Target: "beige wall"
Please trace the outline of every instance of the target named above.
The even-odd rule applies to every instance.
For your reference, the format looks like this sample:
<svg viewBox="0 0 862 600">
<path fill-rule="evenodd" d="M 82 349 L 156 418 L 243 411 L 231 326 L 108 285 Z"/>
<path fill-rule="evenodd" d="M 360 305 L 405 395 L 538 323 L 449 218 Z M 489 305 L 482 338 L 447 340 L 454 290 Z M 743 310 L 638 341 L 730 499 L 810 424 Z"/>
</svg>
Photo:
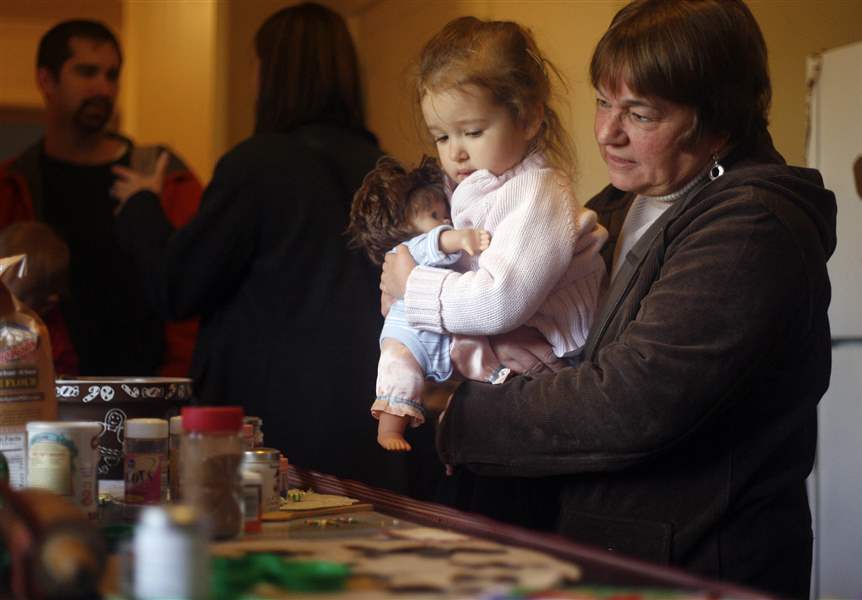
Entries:
<svg viewBox="0 0 862 600">
<path fill-rule="evenodd" d="M 252 37 L 266 16 L 294 1 L 278 0 L 45 0 L 37 2 L 0 1 L 0 107 L 34 108 L 42 105 L 32 77 L 36 43 L 43 32 L 58 20 L 79 16 L 103 19 L 120 35 L 127 60 L 122 77 L 119 126 L 140 141 L 170 143 L 206 181 L 217 158 L 252 131 L 254 98 Z M 541 47 L 568 79 L 567 105 L 561 113 L 576 142 L 580 167 L 579 194 L 586 198 L 604 185 L 605 173 L 592 138 L 593 95 L 587 83 L 586 69 L 591 50 L 622 0 L 324 0 L 346 17 L 357 42 L 364 77 L 369 127 L 378 135 L 385 150 L 404 160 L 413 161 L 430 148 L 421 141 L 421 127 L 417 124 L 408 69 L 425 41 L 451 18 L 466 14 L 495 19 L 514 19 L 532 28 Z M 769 48 L 774 91 L 771 129 L 779 149 L 792 163 L 804 163 L 805 111 L 805 57 L 811 53 L 862 39 L 862 0 L 751 0 L 750 4 L 763 29 Z"/>
<path fill-rule="evenodd" d="M 369 127 L 378 135 L 385 150 L 406 161 L 416 161 L 422 151 L 431 149 L 419 140 L 412 118 L 411 90 L 406 75 L 409 63 L 418 53 L 423 43 L 451 18 L 466 14 L 487 18 L 514 20 L 531 27 L 541 48 L 560 69 L 568 81 L 568 109 L 566 122 L 577 146 L 580 174 L 577 191 L 585 199 L 599 190 L 606 182 L 605 171 L 592 137 L 593 94 L 588 84 L 587 69 L 592 49 L 617 9 L 626 2 L 619 0 L 534 0 L 527 2 L 500 0 L 383 0 L 363 9 L 356 17 L 359 22 L 358 41 L 367 86 Z M 805 114 L 805 57 L 810 53 L 862 39 L 862 0 L 751 0 L 751 7 L 764 32 L 770 52 L 770 65 L 774 89 L 771 130 L 779 150 L 793 163 L 804 164 Z"/>
<path fill-rule="evenodd" d="M 224 95 L 218 88 L 216 53 L 218 5 L 214 2 L 158 1 L 123 0 L 124 49 L 127 57 L 122 80 L 121 110 L 123 114 L 122 128 L 139 144 L 159 143 L 168 145 L 178 153 L 204 181 L 209 179 L 219 146 L 223 140 L 224 117 L 216 111 L 217 101 Z"/>
</svg>

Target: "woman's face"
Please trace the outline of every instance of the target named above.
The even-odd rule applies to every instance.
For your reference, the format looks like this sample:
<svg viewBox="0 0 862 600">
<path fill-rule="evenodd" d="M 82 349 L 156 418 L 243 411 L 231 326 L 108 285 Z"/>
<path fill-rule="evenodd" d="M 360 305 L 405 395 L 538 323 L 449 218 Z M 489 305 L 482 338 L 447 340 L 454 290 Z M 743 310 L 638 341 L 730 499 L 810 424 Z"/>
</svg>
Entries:
<svg viewBox="0 0 862 600">
<path fill-rule="evenodd" d="M 617 189 L 649 196 L 666 195 L 677 191 L 708 166 L 712 155 L 719 151 L 720 141 L 716 136 L 704 134 L 694 145 L 685 143 L 696 122 L 694 109 L 657 98 L 640 96 L 631 91 L 626 83 L 622 82 L 617 90 L 613 91 L 602 85 L 597 91 L 594 131 L 601 155 L 607 165 L 610 181 Z"/>
</svg>

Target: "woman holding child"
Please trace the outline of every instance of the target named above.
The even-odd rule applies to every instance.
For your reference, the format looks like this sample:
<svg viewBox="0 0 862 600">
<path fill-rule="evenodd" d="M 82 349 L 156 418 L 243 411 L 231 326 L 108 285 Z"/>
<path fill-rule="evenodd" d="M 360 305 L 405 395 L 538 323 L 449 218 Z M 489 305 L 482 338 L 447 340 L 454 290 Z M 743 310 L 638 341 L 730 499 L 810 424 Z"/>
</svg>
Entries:
<svg viewBox="0 0 862 600">
<path fill-rule="evenodd" d="M 817 403 L 828 385 L 830 348 L 828 320 L 829 284 L 825 263 L 835 247 L 835 200 L 815 171 L 787 166 L 772 144 L 766 125 L 771 93 L 764 39 L 749 9 L 739 0 L 637 0 L 619 11 L 594 52 L 589 72 L 596 91 L 595 135 L 612 184 L 587 203 L 610 233 L 602 252 L 610 279 L 585 346 L 566 369 L 550 360 L 543 374 L 516 377 L 499 386 L 465 380 L 453 395 L 438 430 L 439 455 L 473 486 L 462 507 L 487 512 L 509 499 L 481 494 L 502 481 L 516 481 L 527 490 L 560 486 L 554 528 L 563 535 L 625 554 L 798 598 L 808 597 L 812 542 L 811 524 L 805 482 L 814 461 Z M 404 297 L 408 320 L 417 327 L 434 322 L 445 332 L 453 321 L 446 296 L 458 280 L 439 273 L 437 302 L 423 302 L 430 267 L 415 268 L 401 250 L 386 260 L 381 288 L 393 297 Z M 503 364 L 517 356 L 519 370 L 531 367 L 522 357 L 547 355 L 549 345 L 519 330 L 491 340 Z M 453 91 L 485 82 L 457 79 Z M 504 107 L 507 99 L 498 95 L 490 101 Z M 420 89 L 427 96 L 440 90 Z"/>
</svg>

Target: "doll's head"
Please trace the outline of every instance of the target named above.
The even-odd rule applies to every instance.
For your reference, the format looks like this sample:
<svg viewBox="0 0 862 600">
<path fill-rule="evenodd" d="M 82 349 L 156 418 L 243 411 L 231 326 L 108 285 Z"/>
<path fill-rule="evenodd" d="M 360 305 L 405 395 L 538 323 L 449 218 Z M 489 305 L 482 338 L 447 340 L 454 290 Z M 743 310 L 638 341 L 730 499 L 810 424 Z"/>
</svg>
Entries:
<svg viewBox="0 0 862 600">
<path fill-rule="evenodd" d="M 424 156 L 418 168 L 408 171 L 394 158 L 385 156 L 378 160 L 375 169 L 366 175 L 360 188 L 354 196 L 348 230 L 352 246 L 364 249 L 374 264 L 382 264 L 385 254 L 398 244 L 448 221 L 448 203 L 444 188 L 442 171 L 434 158 Z"/>
<path fill-rule="evenodd" d="M 9 225 L 0 232 L 0 256 L 8 256 L 20 254 L 26 254 L 26 270 L 23 277 L 15 277 L 10 274 L 6 279 L 7 286 L 17 298 L 43 317 L 67 292 L 68 287 L 69 251 L 67 246 L 48 225 L 34 221 L 24 221 Z"/>
</svg>

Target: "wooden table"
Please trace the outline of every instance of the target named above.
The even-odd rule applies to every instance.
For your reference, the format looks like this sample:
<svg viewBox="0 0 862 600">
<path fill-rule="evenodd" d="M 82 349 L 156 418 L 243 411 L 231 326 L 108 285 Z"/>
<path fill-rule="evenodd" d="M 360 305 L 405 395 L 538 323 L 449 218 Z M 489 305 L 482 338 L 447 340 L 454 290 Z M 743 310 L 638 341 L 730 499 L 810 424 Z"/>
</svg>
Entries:
<svg viewBox="0 0 862 600">
<path fill-rule="evenodd" d="M 322 493 L 348 496 L 374 506 L 373 512 L 357 513 L 357 522 L 379 518 L 382 526 L 397 524 L 406 527 L 428 527 L 455 532 L 510 547 L 526 548 L 578 565 L 582 573 L 582 584 L 595 586 L 644 587 L 698 592 L 700 597 L 768 600 L 771 596 L 740 586 L 706 579 L 672 568 L 651 564 L 617 555 L 603 550 L 574 543 L 557 535 L 540 533 L 500 523 L 479 515 L 465 513 L 437 504 L 419 501 L 357 482 L 290 466 L 288 477 L 290 486 Z M 245 545 L 249 548 L 272 541 L 308 537 L 308 523 L 303 534 L 294 523 L 265 523 L 262 534 L 250 535 L 233 544 Z M 333 530 L 332 536 L 353 536 L 360 541 L 368 528 L 360 527 L 352 532 L 349 528 Z"/>
</svg>

